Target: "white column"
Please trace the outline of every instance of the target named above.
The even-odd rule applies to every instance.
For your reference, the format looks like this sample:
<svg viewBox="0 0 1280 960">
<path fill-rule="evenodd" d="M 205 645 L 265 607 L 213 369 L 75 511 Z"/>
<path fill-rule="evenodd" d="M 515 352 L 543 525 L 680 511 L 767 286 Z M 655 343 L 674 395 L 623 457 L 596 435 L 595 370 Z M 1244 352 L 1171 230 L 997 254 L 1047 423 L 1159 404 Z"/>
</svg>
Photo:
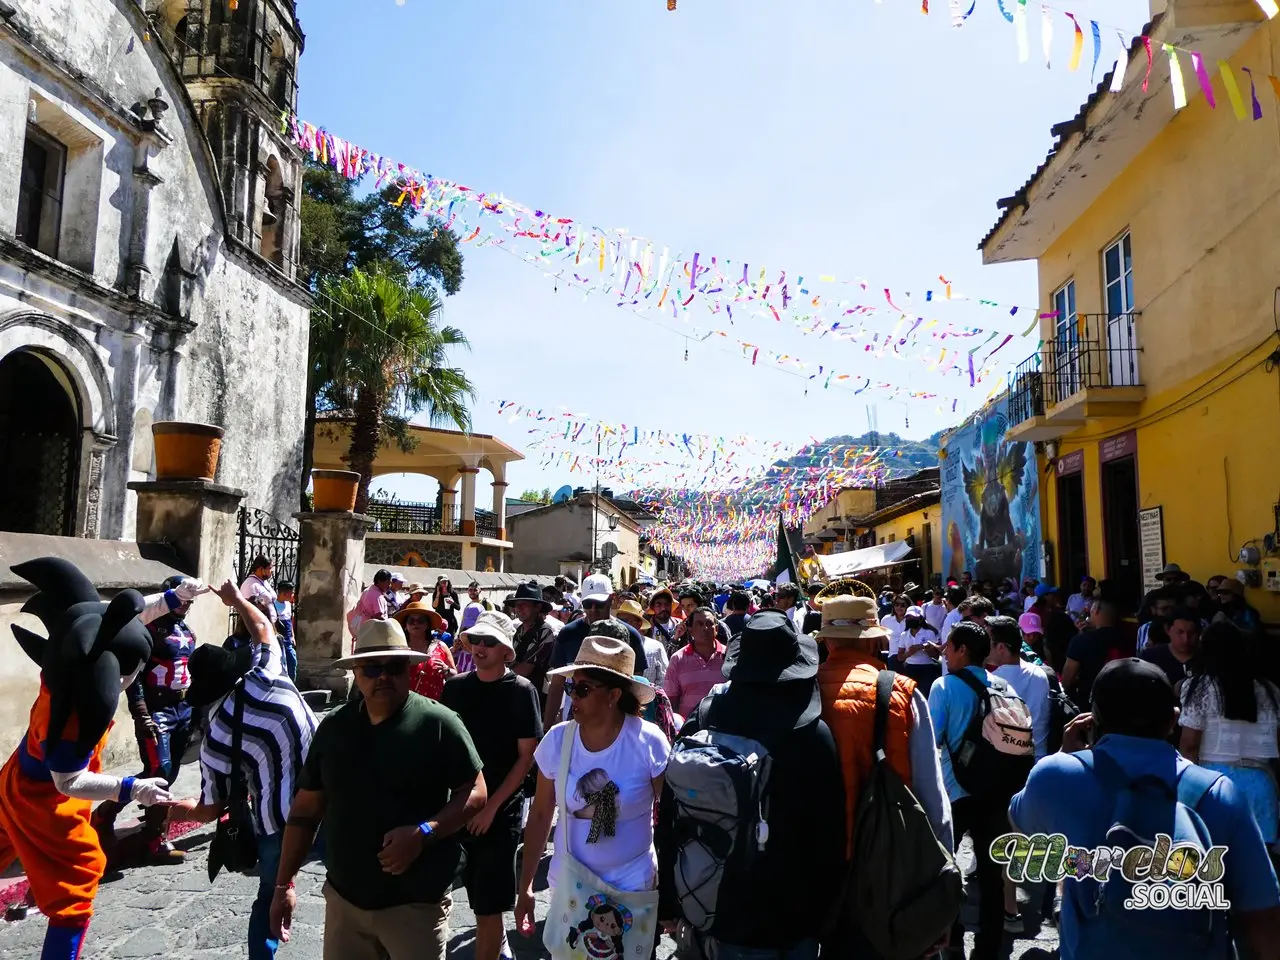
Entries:
<svg viewBox="0 0 1280 960">
<path fill-rule="evenodd" d="M 460 531 L 463 536 L 474 537 L 476 533 L 475 510 L 476 477 L 479 471 L 479 467 L 464 467 L 460 470 L 462 477 L 462 494 Z"/>
<path fill-rule="evenodd" d="M 495 525 L 498 529 L 498 539 L 507 540 L 505 527 L 506 519 L 506 492 L 508 485 L 506 481 L 495 480 L 492 484 L 492 511 L 495 516 Z"/>
</svg>

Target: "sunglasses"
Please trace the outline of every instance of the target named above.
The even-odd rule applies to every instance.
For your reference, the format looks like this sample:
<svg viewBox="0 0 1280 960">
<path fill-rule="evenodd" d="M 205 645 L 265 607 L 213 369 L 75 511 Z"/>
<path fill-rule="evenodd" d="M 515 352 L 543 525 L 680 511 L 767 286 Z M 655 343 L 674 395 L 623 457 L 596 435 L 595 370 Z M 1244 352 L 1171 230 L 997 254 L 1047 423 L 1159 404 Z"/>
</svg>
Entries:
<svg viewBox="0 0 1280 960">
<path fill-rule="evenodd" d="M 581 602 L 584 609 L 597 609 L 610 607 L 610 603 L 607 601 L 584 601 Z"/>
<path fill-rule="evenodd" d="M 594 690 L 601 689 L 603 685 L 599 684 L 594 684 L 587 681 L 576 681 L 576 682 L 565 685 L 565 693 L 575 699 L 583 699 L 589 696 Z"/>
<path fill-rule="evenodd" d="M 428 617 L 420 615 L 412 615 L 405 618 L 406 625 L 415 626 L 420 626 L 427 625 L 431 622 Z"/>
<path fill-rule="evenodd" d="M 500 641 L 496 637 L 480 634 L 478 635 L 472 634 L 468 638 L 472 646 L 481 646 L 487 648 L 493 648 L 500 645 Z"/>
<path fill-rule="evenodd" d="M 360 672 L 367 679 L 376 679 L 383 676 L 392 677 L 403 675 L 406 671 L 408 666 L 407 662 L 401 658 L 380 663 L 360 664 Z"/>
</svg>

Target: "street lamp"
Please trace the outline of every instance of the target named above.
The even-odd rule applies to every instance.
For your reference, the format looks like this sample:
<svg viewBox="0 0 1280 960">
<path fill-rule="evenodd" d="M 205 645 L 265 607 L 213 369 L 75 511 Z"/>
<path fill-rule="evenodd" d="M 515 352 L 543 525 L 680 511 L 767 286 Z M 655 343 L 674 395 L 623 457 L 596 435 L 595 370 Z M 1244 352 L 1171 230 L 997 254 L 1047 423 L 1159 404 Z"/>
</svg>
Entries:
<svg viewBox="0 0 1280 960">
<path fill-rule="evenodd" d="M 619 524 L 619 515 L 610 515 L 608 519 L 609 531 L 616 531 Z"/>
</svg>

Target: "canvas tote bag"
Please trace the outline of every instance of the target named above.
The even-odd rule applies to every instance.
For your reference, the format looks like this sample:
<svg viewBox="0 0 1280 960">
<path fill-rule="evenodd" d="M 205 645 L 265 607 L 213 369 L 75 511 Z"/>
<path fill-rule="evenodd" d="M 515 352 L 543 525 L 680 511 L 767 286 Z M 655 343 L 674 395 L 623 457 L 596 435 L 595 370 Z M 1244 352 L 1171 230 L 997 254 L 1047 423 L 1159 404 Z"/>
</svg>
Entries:
<svg viewBox="0 0 1280 960">
<path fill-rule="evenodd" d="M 561 861 L 559 879 L 554 889 L 544 928 L 544 945 L 554 960 L 647 960 L 652 953 L 656 939 L 658 890 L 643 892 L 623 891 L 603 881 L 570 854 L 568 833 L 569 815 L 565 801 L 573 742 L 577 733 L 577 722 L 570 722 L 565 731 L 556 785 L 560 831 L 556 852 Z"/>
</svg>

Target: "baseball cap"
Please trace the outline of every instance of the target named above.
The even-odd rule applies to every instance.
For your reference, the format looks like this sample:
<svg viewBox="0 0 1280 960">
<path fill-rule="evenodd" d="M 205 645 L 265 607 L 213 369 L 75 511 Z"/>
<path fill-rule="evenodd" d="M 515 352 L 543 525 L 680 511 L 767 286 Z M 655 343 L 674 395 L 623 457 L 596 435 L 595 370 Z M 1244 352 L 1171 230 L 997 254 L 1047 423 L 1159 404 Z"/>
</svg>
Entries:
<svg viewBox="0 0 1280 960">
<path fill-rule="evenodd" d="M 608 601 L 611 597 L 613 590 L 612 584 L 608 577 L 597 574 L 585 577 L 581 589 L 581 601 L 586 602 L 594 601 L 599 602 Z"/>
<path fill-rule="evenodd" d="M 1137 658 L 1122 658 L 1110 662 L 1099 672 L 1092 689 L 1092 709 L 1098 726 L 1105 732 L 1160 737 L 1172 718 L 1178 699 L 1166 673 L 1155 665 Z"/>
<path fill-rule="evenodd" d="M 1035 589 L 1035 596 L 1039 598 L 1052 593 L 1056 592 L 1057 588 L 1053 584 L 1047 583 L 1039 583 Z"/>
<path fill-rule="evenodd" d="M 1032 612 L 1023 613 L 1019 618 L 1018 625 L 1021 631 L 1025 634 L 1043 633 L 1043 627 L 1041 619 L 1038 614 Z"/>
<path fill-rule="evenodd" d="M 925 615 L 923 608 L 917 605 L 912 605 L 906 610 L 905 617 L 924 619 Z"/>
</svg>

